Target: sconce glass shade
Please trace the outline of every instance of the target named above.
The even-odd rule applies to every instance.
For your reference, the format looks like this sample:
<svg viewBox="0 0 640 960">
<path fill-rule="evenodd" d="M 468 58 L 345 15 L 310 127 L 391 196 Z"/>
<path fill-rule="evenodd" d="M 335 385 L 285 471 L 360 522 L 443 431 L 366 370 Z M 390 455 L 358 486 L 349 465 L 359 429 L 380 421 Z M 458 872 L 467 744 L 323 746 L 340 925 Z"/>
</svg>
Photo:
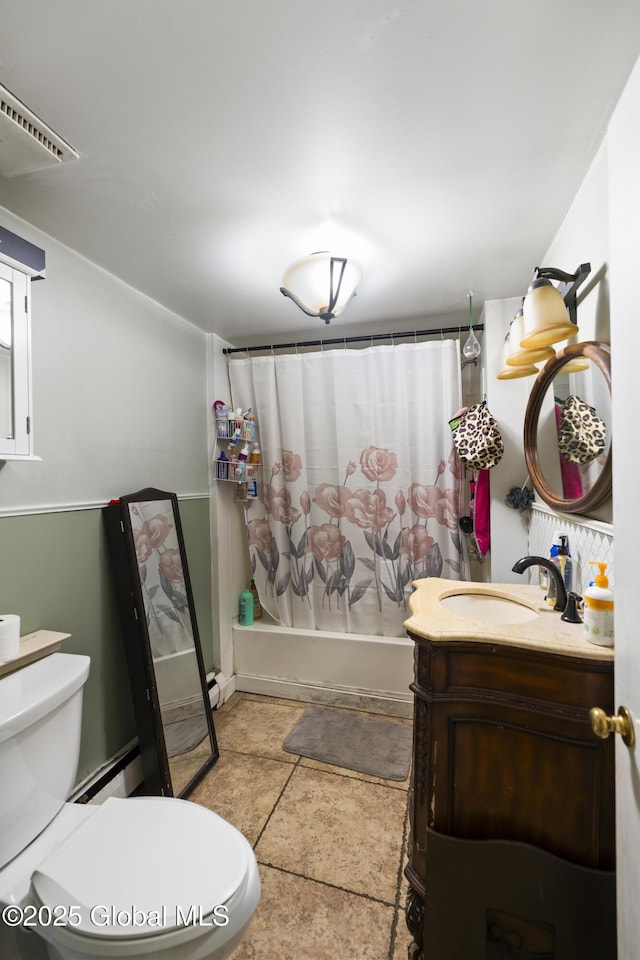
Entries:
<svg viewBox="0 0 640 960">
<path fill-rule="evenodd" d="M 524 333 L 524 319 L 522 310 L 518 310 L 511 324 L 509 334 L 510 349 L 506 357 L 506 363 L 510 366 L 531 366 L 542 361 L 547 362 L 556 352 L 549 346 L 542 346 L 526 349 L 522 344 Z"/>
<path fill-rule="evenodd" d="M 512 346 L 510 333 L 504 340 L 501 353 L 500 370 L 497 375 L 497 379 L 502 380 L 508 380 L 537 375 L 539 372 L 538 368 L 532 364 L 526 364 L 515 365 L 509 364 L 508 359 L 511 354 Z"/>
<path fill-rule="evenodd" d="M 575 357 L 567 362 L 564 366 L 562 366 L 558 372 L 558 374 L 564 374 L 580 372 L 589 369 L 590 365 L 589 361 L 585 358 Z"/>
<path fill-rule="evenodd" d="M 359 264 L 344 258 L 334 256 L 329 252 L 324 251 L 314 253 L 295 263 L 286 271 L 280 291 L 283 295 L 293 300 L 306 315 L 323 318 L 327 324 L 340 314 L 348 302 L 355 294 L 363 272 Z"/>
<path fill-rule="evenodd" d="M 579 331 L 577 325 L 571 322 L 565 302 L 559 290 L 547 278 L 537 278 L 531 284 L 523 304 L 523 337 L 519 344 L 526 349 L 545 347 L 573 336 Z"/>
</svg>

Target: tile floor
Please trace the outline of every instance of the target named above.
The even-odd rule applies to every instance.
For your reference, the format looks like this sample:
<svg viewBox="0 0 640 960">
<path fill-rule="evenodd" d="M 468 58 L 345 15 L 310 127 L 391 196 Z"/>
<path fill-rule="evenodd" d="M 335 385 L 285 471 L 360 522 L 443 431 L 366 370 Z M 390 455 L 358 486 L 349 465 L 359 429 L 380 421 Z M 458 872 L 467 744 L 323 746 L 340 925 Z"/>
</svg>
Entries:
<svg viewBox="0 0 640 960">
<path fill-rule="evenodd" d="M 406 850 L 408 782 L 388 781 L 287 753 L 281 746 L 308 704 L 237 692 L 213 715 L 221 757 L 188 798 L 211 809 L 239 828 L 254 846 L 262 882 L 262 899 L 243 942 L 232 955 L 233 960 L 366 960 L 406 960 L 410 937 L 403 917 L 407 883 L 403 875 Z"/>
</svg>

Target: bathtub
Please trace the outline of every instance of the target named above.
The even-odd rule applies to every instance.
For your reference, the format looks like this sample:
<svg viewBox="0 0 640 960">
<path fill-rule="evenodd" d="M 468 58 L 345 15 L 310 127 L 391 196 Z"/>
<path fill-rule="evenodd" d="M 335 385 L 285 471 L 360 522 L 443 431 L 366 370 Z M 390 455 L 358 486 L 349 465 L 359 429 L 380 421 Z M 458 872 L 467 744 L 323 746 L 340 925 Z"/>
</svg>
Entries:
<svg viewBox="0 0 640 960">
<path fill-rule="evenodd" d="M 154 668 L 160 703 L 165 707 L 171 707 L 196 701 L 202 703 L 202 691 L 195 649 L 191 648 L 160 657 L 154 657 Z"/>
<path fill-rule="evenodd" d="M 322 633 L 318 631 L 284 627 L 266 618 L 248 627 L 233 624 L 234 677 L 236 690 L 310 702 L 343 706 L 385 715 L 411 718 L 413 713 L 413 695 L 409 689 L 413 676 L 413 642 L 407 637 L 385 637 L 339 633 Z"/>
</svg>

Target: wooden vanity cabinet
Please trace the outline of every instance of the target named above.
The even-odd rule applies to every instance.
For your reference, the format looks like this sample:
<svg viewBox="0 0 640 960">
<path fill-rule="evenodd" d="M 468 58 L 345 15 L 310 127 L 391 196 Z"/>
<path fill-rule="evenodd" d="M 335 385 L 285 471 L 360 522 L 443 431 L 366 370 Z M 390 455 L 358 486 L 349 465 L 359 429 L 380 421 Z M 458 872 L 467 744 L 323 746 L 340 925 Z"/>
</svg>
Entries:
<svg viewBox="0 0 640 960">
<path fill-rule="evenodd" d="M 578 657 L 483 641 L 431 641 L 411 633 L 415 648 L 413 772 L 410 799 L 411 835 L 406 875 L 410 888 L 406 920 L 417 944 L 415 955 L 430 960 L 533 956 L 586 958 L 594 941 L 585 907 L 592 900 L 597 907 L 603 942 L 613 937 L 613 952 L 598 952 L 599 958 L 615 956 L 615 871 L 614 742 L 599 740 L 592 732 L 588 710 L 596 705 L 613 714 L 613 660 Z M 478 926 L 477 946 L 447 947 L 454 939 L 452 929 Z M 489 929 L 503 931 L 512 952 L 491 951 Z M 573 914 L 582 918 L 582 933 L 571 928 Z M 577 945 L 585 936 L 587 953 L 579 953 Z M 521 953 L 512 945 L 520 939 Z"/>
</svg>

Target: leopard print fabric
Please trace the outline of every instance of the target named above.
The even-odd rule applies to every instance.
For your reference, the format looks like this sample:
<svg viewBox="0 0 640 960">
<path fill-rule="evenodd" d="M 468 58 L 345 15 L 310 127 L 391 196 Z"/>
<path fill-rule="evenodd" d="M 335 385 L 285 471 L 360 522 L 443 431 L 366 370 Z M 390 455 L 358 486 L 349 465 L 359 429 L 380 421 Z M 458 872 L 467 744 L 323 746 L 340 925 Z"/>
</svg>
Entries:
<svg viewBox="0 0 640 960">
<path fill-rule="evenodd" d="M 475 470 L 489 469 L 497 464 L 503 456 L 504 450 L 504 443 L 497 426 L 497 422 L 486 406 L 486 400 L 470 407 L 455 430 L 453 436 L 454 445 L 459 458 L 466 465 Z"/>
<path fill-rule="evenodd" d="M 594 408 L 576 395 L 571 395 L 562 403 L 558 445 L 559 451 L 565 460 L 577 464 L 584 464 L 593 460 L 604 451 L 606 444 L 606 426 L 603 420 L 599 417 Z"/>
</svg>

